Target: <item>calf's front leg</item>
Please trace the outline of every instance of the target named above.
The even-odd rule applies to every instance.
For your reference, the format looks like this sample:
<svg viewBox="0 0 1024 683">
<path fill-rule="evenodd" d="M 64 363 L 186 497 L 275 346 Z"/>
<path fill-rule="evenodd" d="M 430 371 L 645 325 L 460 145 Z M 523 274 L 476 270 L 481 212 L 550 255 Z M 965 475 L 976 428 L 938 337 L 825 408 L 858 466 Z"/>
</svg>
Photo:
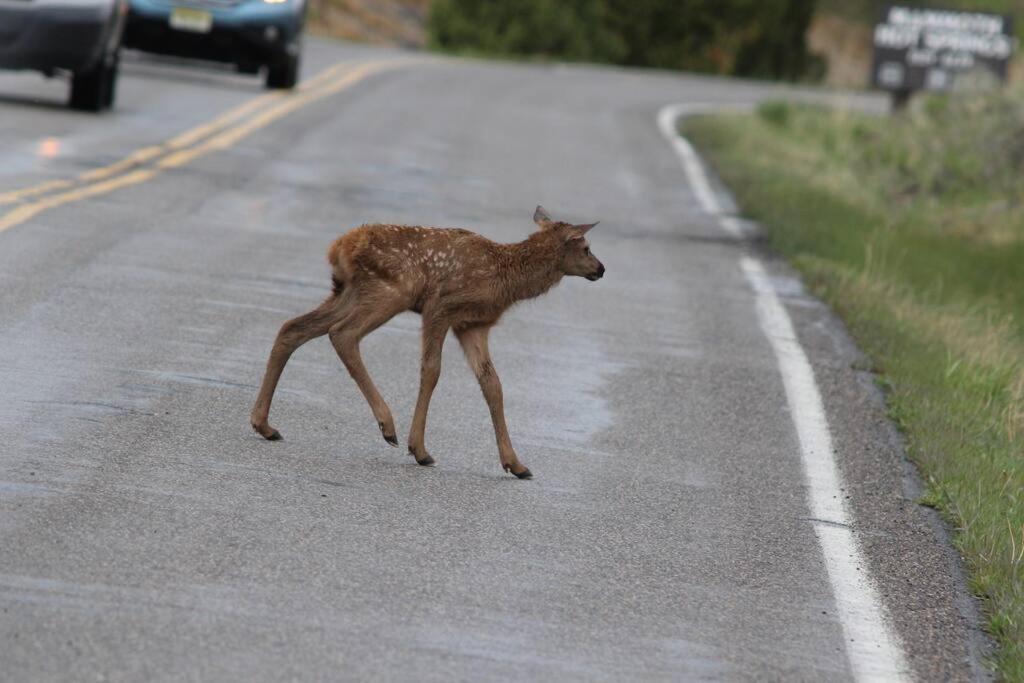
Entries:
<svg viewBox="0 0 1024 683">
<path fill-rule="evenodd" d="M 418 464 L 426 466 L 433 465 L 435 461 L 426 450 L 424 442 L 427 414 L 431 397 L 439 378 L 443 345 L 448 329 L 447 325 L 431 321 L 425 318 L 423 326 L 422 341 L 421 382 L 408 442 L 408 449 Z"/>
<path fill-rule="evenodd" d="M 503 393 L 500 380 L 491 361 L 488 346 L 489 326 L 478 326 L 457 331 L 456 334 L 472 369 L 478 380 L 488 406 L 492 418 L 501 464 L 504 470 L 521 479 L 533 478 L 531 471 L 519 461 L 511 443 L 504 415 L 503 404 Z"/>
</svg>

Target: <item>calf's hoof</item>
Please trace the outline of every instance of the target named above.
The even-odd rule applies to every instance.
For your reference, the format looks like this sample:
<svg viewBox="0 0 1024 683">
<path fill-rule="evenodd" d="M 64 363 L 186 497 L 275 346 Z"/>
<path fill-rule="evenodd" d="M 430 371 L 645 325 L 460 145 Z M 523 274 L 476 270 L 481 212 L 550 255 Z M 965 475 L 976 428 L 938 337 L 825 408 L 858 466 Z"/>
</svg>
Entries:
<svg viewBox="0 0 1024 683">
<path fill-rule="evenodd" d="M 435 460 L 427 453 L 425 451 L 421 454 L 419 454 L 410 446 L 408 450 L 410 455 L 414 458 L 417 464 L 423 466 L 431 466 L 435 465 Z"/>
<path fill-rule="evenodd" d="M 384 422 L 378 422 L 383 437 L 387 443 L 394 447 L 398 447 L 399 443 L 393 427 L 391 428 L 390 433 Z"/>
<path fill-rule="evenodd" d="M 282 436 L 279 431 L 267 425 L 263 425 L 253 424 L 252 426 L 254 430 L 267 440 L 274 441 L 282 440 Z"/>
<path fill-rule="evenodd" d="M 505 471 L 510 473 L 520 479 L 532 479 L 533 477 L 532 472 L 526 467 L 522 465 L 504 465 L 503 467 Z"/>
</svg>

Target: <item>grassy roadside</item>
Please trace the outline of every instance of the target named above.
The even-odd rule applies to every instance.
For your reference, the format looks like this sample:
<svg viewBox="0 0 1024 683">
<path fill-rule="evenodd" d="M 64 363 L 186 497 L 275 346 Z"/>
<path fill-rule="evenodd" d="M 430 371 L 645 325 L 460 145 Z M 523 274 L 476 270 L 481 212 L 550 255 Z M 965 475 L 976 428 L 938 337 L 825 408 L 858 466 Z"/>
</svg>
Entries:
<svg viewBox="0 0 1024 683">
<path fill-rule="evenodd" d="M 924 503 L 939 508 L 955 527 L 955 542 L 968 563 L 973 589 L 986 600 L 989 629 L 1000 645 L 995 664 L 1005 680 L 1024 680 L 1024 91 L 969 100 L 929 99 L 907 115 L 894 119 L 778 103 L 765 105 L 755 114 L 706 117 L 686 121 L 684 129 L 736 195 L 745 213 L 767 227 L 770 245 L 793 262 L 814 290 L 843 316 L 856 340 L 872 359 L 887 392 L 891 414 L 906 434 L 910 457 L 918 464 L 928 486 Z"/>
</svg>

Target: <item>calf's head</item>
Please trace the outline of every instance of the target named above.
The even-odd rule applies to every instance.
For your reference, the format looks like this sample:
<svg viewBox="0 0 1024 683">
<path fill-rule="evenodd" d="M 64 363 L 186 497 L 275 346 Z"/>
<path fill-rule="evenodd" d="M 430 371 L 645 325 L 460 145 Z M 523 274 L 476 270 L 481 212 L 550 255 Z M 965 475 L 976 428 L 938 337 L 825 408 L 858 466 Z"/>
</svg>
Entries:
<svg viewBox="0 0 1024 683">
<path fill-rule="evenodd" d="M 595 281 L 603 277 L 605 270 L 604 266 L 591 251 L 586 235 L 597 223 L 577 225 L 553 220 L 542 206 L 537 206 L 534 215 L 534 220 L 542 232 L 550 232 L 559 242 L 561 259 L 560 266 L 563 273 L 570 276 L 581 276 L 591 281 Z"/>
</svg>

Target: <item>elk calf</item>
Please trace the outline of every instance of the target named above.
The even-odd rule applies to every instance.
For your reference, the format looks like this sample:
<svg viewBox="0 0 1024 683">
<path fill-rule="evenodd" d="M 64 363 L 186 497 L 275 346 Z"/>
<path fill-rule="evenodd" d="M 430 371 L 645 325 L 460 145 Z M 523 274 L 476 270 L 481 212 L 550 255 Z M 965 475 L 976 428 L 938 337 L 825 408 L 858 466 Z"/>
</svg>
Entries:
<svg viewBox="0 0 1024 683">
<path fill-rule="evenodd" d="M 325 333 L 369 404 L 386 442 L 399 446 L 392 414 L 367 372 L 359 352 L 360 339 L 402 311 L 412 310 L 422 315 L 422 356 L 420 388 L 408 442 L 409 452 L 421 466 L 435 463 L 423 444 L 429 402 L 439 376 L 443 341 L 449 329 L 453 329 L 482 388 L 492 419 L 502 468 L 520 478 L 531 478 L 531 471 L 517 459 L 506 428 L 501 384 L 488 352 L 488 333 L 511 304 L 543 294 L 566 276 L 582 276 L 594 282 L 602 277 L 606 269 L 590 251 L 585 235 L 595 224 L 574 225 L 552 220 L 540 205 L 533 216 L 539 230 L 518 244 L 499 244 L 466 230 L 373 224 L 355 228 L 333 242 L 328 251 L 334 286 L 333 294 L 314 311 L 285 322 L 275 340 L 251 418 L 252 427 L 267 440 L 281 439 L 280 433 L 268 424 L 272 396 L 287 360 L 299 346 Z"/>
</svg>

